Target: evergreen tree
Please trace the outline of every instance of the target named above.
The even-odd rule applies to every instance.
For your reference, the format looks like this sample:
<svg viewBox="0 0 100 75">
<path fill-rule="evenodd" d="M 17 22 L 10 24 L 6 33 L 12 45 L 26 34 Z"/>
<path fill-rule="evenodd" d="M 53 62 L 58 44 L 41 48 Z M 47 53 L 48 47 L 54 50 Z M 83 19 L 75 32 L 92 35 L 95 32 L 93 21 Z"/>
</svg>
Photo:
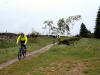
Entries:
<svg viewBox="0 0 100 75">
<path fill-rule="evenodd" d="M 96 24 L 94 34 L 95 38 L 100 38 L 100 7 L 99 9 L 96 20 Z"/>
<path fill-rule="evenodd" d="M 88 37 L 88 32 L 89 32 L 86 27 L 84 23 L 81 24 L 80 32 L 80 36 L 83 37 Z"/>
</svg>

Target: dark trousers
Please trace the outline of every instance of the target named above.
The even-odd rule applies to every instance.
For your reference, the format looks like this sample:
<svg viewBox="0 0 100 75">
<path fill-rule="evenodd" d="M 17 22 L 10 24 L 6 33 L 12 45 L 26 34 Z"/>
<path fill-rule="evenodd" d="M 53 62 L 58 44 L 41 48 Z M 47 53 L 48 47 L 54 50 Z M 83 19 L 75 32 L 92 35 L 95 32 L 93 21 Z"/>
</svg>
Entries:
<svg viewBox="0 0 100 75">
<path fill-rule="evenodd" d="M 27 50 L 25 43 L 25 41 L 21 41 L 20 43 L 21 45 L 21 49 L 24 49 L 24 53 L 26 53 L 26 48 Z"/>
</svg>

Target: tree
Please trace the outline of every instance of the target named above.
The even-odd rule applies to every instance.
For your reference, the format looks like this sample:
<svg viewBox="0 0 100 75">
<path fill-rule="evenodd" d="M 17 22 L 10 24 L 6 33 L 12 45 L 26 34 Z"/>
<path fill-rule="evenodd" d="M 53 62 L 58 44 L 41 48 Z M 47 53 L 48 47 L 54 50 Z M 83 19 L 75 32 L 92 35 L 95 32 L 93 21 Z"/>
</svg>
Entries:
<svg viewBox="0 0 100 75">
<path fill-rule="evenodd" d="M 72 16 L 68 17 L 65 21 L 64 18 L 59 19 L 57 25 L 57 27 L 53 26 L 53 21 L 48 21 L 50 20 L 44 21 L 45 27 L 44 25 L 43 29 L 48 29 L 49 27 L 49 35 L 54 34 L 55 35 L 60 34 L 64 35 L 65 34 L 69 34 L 70 29 L 69 25 L 72 23 L 73 25 L 74 21 L 77 21 L 81 19 L 81 16 L 79 15 L 75 15 L 77 16 Z"/>
<path fill-rule="evenodd" d="M 70 25 L 69 27 L 70 24 L 74 25 L 74 22 L 80 20 L 81 18 L 81 16 L 79 15 L 75 15 L 77 16 L 72 16 L 68 17 L 65 21 L 64 18 L 60 19 L 59 20 L 57 24 L 58 26 L 59 32 L 62 34 L 67 34 L 65 33 L 70 34 L 69 31 L 70 33 Z"/>
<path fill-rule="evenodd" d="M 70 23 L 74 24 L 74 21 L 77 21 L 81 19 L 81 16 L 80 15 L 77 15 L 73 16 L 69 16 L 66 20 L 67 25 L 71 24 Z"/>
<path fill-rule="evenodd" d="M 96 20 L 96 24 L 94 34 L 95 38 L 100 38 L 100 7 L 99 9 Z"/>
<path fill-rule="evenodd" d="M 67 27 L 68 27 L 68 31 L 69 30 L 69 26 L 68 25 L 66 28 L 66 23 L 64 19 L 64 18 L 60 19 L 59 19 L 58 23 L 57 23 L 59 31 L 60 31 L 60 34 L 64 34 L 66 30 Z"/>
<path fill-rule="evenodd" d="M 32 38 L 37 38 L 40 34 L 41 33 L 37 32 L 32 28 L 32 31 L 28 36 Z"/>
<path fill-rule="evenodd" d="M 90 30 L 89 32 L 84 23 L 81 24 L 81 25 L 80 32 L 80 36 L 83 37 L 88 37 L 90 34 Z"/>
<path fill-rule="evenodd" d="M 53 26 L 52 26 L 51 30 L 51 34 L 54 35 L 58 35 L 59 31 L 57 27 Z"/>
<path fill-rule="evenodd" d="M 49 27 L 49 35 L 51 35 L 51 32 L 53 21 L 44 21 L 45 27 L 42 28 L 45 29 L 48 27 Z"/>
</svg>

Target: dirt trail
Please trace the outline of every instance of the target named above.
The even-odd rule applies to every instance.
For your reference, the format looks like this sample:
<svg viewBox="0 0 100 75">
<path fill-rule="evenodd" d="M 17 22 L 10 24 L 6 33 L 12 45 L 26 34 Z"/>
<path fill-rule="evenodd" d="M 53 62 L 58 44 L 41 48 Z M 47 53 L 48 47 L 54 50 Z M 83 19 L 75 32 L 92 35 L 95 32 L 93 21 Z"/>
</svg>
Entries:
<svg viewBox="0 0 100 75">
<path fill-rule="evenodd" d="M 51 49 L 50 48 L 55 44 L 52 44 L 48 45 L 38 50 L 32 52 L 26 55 L 26 57 L 33 56 L 37 54 L 38 53 L 42 53 L 47 51 Z M 8 62 L 0 64 L 0 69 L 1 69 L 10 65 L 19 60 L 17 59 L 19 58 L 14 58 L 16 59 L 9 60 Z"/>
</svg>

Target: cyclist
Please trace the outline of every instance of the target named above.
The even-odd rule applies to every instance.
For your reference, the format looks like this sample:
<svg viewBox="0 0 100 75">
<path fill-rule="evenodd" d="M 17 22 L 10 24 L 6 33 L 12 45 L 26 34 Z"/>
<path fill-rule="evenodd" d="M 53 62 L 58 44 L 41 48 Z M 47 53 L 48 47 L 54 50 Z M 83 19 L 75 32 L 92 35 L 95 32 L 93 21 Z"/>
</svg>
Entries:
<svg viewBox="0 0 100 75">
<path fill-rule="evenodd" d="M 60 41 L 60 35 L 57 36 L 58 41 Z"/>
<path fill-rule="evenodd" d="M 27 40 L 27 36 L 23 34 L 25 33 L 20 33 L 22 34 L 19 36 L 18 36 L 16 44 L 18 45 L 19 41 L 22 49 L 23 46 L 24 48 L 24 52 L 26 56 L 26 48 Z"/>
</svg>

